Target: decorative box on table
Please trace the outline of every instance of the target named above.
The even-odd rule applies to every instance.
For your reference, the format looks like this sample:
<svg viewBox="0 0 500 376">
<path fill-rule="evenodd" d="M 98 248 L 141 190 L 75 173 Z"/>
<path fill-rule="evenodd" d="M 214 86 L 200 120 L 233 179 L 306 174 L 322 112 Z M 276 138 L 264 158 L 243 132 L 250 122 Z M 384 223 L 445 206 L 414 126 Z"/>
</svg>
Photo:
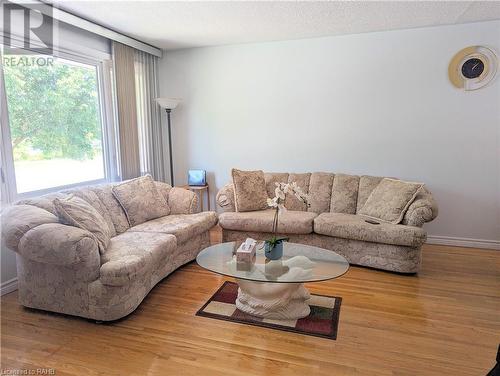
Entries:
<svg viewBox="0 0 500 376">
<path fill-rule="evenodd" d="M 256 258 L 256 248 L 257 242 L 253 239 L 249 238 L 239 246 L 235 253 L 236 257 L 237 265 L 238 270 L 250 270 Z"/>
</svg>

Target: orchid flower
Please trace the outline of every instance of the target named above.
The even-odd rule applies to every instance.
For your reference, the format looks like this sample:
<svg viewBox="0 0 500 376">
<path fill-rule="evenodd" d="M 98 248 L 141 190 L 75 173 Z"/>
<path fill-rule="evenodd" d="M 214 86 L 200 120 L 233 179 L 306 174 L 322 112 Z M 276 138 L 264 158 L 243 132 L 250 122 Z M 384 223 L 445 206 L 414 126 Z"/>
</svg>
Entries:
<svg viewBox="0 0 500 376">
<path fill-rule="evenodd" d="M 285 196 L 286 192 L 278 187 L 275 190 L 275 198 L 278 198 L 280 200 L 285 200 Z"/>
<path fill-rule="evenodd" d="M 278 226 L 279 220 L 279 214 L 287 211 L 286 207 L 284 206 L 284 202 L 287 194 L 292 194 L 299 200 L 307 204 L 309 200 L 309 196 L 303 192 L 296 182 L 287 183 L 279 182 L 275 182 L 275 198 L 267 198 L 267 205 L 271 208 L 275 209 L 275 213 L 273 223 L 273 233 L 276 234 Z"/>
<path fill-rule="evenodd" d="M 272 208 L 276 208 L 278 205 L 277 199 L 276 197 L 272 199 L 268 198 L 267 201 L 267 205 Z"/>
</svg>

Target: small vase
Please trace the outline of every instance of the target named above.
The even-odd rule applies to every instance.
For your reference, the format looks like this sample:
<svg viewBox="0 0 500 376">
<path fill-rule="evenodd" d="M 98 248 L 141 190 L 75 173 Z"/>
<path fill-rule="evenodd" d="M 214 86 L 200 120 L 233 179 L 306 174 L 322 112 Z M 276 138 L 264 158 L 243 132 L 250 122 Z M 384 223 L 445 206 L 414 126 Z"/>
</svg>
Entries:
<svg viewBox="0 0 500 376">
<path fill-rule="evenodd" d="M 270 260 L 278 260 L 282 258 L 283 254 L 283 241 L 278 241 L 275 246 L 271 249 L 270 250 L 271 245 L 266 240 L 265 245 L 265 257 Z"/>
</svg>

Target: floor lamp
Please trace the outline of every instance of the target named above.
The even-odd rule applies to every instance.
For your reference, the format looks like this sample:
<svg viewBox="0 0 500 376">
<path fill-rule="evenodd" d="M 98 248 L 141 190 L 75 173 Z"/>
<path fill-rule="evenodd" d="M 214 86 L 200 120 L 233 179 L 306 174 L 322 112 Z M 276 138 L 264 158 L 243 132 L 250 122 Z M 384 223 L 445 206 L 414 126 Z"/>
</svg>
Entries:
<svg viewBox="0 0 500 376">
<path fill-rule="evenodd" d="M 182 100 L 183 99 L 170 97 L 166 97 L 164 98 L 156 98 L 156 102 L 163 108 L 166 110 L 167 116 L 168 135 L 169 147 L 169 151 L 170 173 L 170 182 L 173 187 L 174 185 L 174 179 L 172 147 L 171 126 L 171 117 L 170 115 L 172 110 L 175 109 Z"/>
</svg>

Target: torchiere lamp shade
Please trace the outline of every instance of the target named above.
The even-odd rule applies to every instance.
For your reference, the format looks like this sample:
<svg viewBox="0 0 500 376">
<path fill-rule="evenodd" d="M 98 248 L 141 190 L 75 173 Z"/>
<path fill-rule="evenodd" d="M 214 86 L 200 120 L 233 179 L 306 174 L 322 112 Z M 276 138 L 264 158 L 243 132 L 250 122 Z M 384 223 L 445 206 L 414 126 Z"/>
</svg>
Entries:
<svg viewBox="0 0 500 376">
<path fill-rule="evenodd" d="M 156 98 L 156 102 L 163 108 L 172 110 L 176 108 L 182 101 L 182 99 L 181 98 L 169 97 L 166 97 L 162 98 Z"/>
</svg>

